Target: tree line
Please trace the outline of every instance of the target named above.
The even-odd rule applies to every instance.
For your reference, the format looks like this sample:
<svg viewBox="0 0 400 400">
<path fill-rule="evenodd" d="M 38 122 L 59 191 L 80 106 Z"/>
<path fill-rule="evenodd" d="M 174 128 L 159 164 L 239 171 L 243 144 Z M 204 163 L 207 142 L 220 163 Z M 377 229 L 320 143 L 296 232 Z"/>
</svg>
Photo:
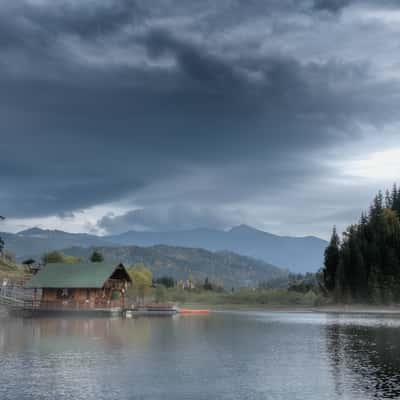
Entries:
<svg viewBox="0 0 400 400">
<path fill-rule="evenodd" d="M 322 273 L 323 285 L 326 291 L 337 301 L 354 302 L 365 302 L 379 304 L 383 303 L 387 304 L 400 301 L 400 190 L 394 184 L 392 190 L 385 193 L 379 192 L 375 197 L 368 211 L 362 214 L 357 224 L 350 225 L 340 238 L 334 226 L 330 241 L 325 251 L 324 266 Z"/>
</svg>

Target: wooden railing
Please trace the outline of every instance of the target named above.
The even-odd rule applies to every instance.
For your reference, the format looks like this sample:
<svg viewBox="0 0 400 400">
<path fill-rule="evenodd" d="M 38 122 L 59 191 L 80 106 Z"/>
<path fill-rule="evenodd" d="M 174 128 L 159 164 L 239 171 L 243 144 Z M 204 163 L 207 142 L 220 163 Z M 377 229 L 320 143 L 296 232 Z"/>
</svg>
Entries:
<svg viewBox="0 0 400 400">
<path fill-rule="evenodd" d="M 29 300 L 34 299 L 35 295 L 35 290 L 33 289 L 25 289 L 25 288 L 21 286 L 13 285 L 8 284 L 7 286 L 4 285 L 0 286 L 0 296 L 5 297 L 12 298 L 18 300 Z M 41 290 L 37 290 L 36 292 L 36 296 L 39 297 L 41 296 Z"/>
</svg>

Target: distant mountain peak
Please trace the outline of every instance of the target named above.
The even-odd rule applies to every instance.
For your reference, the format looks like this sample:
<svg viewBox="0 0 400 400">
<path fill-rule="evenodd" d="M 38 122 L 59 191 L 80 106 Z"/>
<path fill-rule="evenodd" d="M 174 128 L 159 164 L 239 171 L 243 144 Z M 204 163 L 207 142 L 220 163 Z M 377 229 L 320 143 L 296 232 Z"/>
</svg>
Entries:
<svg viewBox="0 0 400 400">
<path fill-rule="evenodd" d="M 17 233 L 18 235 L 29 236 L 35 235 L 42 234 L 48 231 L 49 230 L 45 230 L 38 227 L 33 227 L 21 231 Z"/>
<path fill-rule="evenodd" d="M 263 232 L 246 224 L 240 224 L 240 225 L 232 227 L 229 231 L 229 232 L 234 233 L 246 233 Z"/>
<path fill-rule="evenodd" d="M 50 236 L 54 237 L 59 236 L 69 236 L 73 237 L 74 236 L 78 238 L 78 237 L 83 236 L 90 236 L 97 237 L 97 236 L 84 233 L 80 233 L 70 232 L 65 231 L 56 229 L 44 229 L 37 227 L 33 227 L 18 232 L 17 235 L 22 236 L 30 237 L 35 236 L 35 237 L 40 236 Z"/>
</svg>

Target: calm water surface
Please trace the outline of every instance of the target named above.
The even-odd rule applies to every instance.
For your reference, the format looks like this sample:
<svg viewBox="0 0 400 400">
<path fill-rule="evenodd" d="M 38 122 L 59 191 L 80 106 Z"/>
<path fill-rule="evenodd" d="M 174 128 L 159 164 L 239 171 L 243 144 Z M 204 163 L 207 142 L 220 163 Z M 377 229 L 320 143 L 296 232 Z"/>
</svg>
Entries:
<svg viewBox="0 0 400 400">
<path fill-rule="evenodd" d="M 330 315 L 325 314 L 250 312 L 218 312 L 208 316 L 194 316 L 167 318 L 112 319 L 23 319 L 0 317 L 0 400 L 47 399 L 83 399 L 87 400 L 116 399 L 308 399 L 361 399 L 400 398 L 400 319 L 390 317 Z"/>
</svg>

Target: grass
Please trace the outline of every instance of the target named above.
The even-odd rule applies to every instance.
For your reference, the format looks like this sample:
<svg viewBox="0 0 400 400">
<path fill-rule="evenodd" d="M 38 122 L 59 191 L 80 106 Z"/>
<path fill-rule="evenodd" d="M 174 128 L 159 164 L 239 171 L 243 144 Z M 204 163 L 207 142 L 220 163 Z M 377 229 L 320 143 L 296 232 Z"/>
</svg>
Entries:
<svg viewBox="0 0 400 400">
<path fill-rule="evenodd" d="M 0 257 L 0 280 L 5 279 L 3 278 L 10 279 L 20 279 L 24 277 L 25 273 L 24 267 L 7 260 L 7 259 Z"/>
<path fill-rule="evenodd" d="M 243 289 L 232 292 L 196 291 L 185 291 L 181 289 L 174 288 L 167 290 L 165 300 L 183 305 L 204 305 L 222 307 L 241 308 L 245 307 L 249 308 L 270 307 L 313 307 L 320 304 L 321 298 L 313 292 L 302 293 L 291 291 L 284 289 L 273 289 L 261 290 Z"/>
</svg>

